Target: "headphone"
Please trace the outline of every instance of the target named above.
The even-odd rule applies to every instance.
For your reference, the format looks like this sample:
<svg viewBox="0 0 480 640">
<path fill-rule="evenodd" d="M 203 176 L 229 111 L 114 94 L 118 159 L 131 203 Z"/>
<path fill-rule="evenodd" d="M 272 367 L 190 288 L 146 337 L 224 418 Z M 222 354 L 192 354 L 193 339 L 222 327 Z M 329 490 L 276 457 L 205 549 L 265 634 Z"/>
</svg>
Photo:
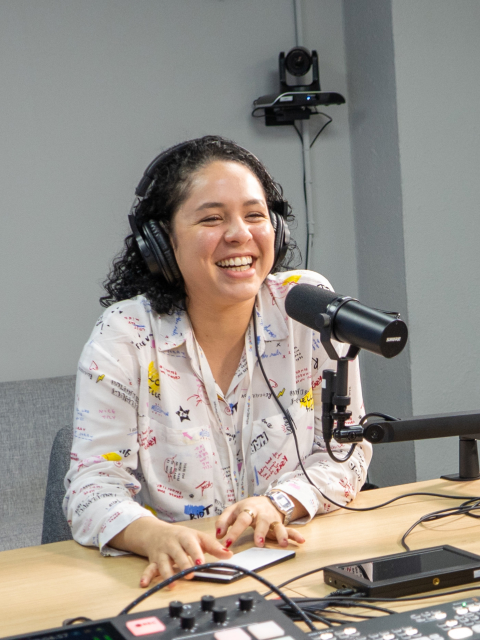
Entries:
<svg viewBox="0 0 480 640">
<path fill-rule="evenodd" d="M 156 157 L 148 166 L 135 190 L 136 197 L 129 213 L 129 223 L 139 250 L 152 274 L 163 276 L 170 285 L 177 285 L 181 283 L 182 278 L 168 234 L 156 220 L 147 219 L 141 223 L 139 213 L 148 197 L 155 180 L 155 171 L 159 166 L 167 161 L 169 157 L 191 144 L 194 140 L 190 140 L 179 144 L 165 151 Z M 284 259 L 289 246 L 290 234 L 286 219 L 289 207 L 288 202 L 284 200 L 276 186 L 275 189 L 278 198 L 269 210 L 270 217 L 275 234 L 274 245 L 274 262 L 271 272 L 278 268 Z M 257 160 L 255 156 L 242 147 L 238 147 Z"/>
</svg>

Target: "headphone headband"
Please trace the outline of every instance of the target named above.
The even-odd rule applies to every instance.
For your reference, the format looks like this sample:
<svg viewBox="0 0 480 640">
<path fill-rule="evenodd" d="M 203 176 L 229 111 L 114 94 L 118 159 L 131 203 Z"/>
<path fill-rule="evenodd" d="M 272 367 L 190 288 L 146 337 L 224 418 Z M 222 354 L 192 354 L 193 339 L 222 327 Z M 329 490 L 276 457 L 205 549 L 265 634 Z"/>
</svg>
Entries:
<svg viewBox="0 0 480 640">
<path fill-rule="evenodd" d="M 143 203 L 147 198 L 150 189 L 155 180 L 155 174 L 160 165 L 171 155 L 185 148 L 199 139 L 193 139 L 174 146 L 161 153 L 149 164 L 135 190 L 136 198 L 130 210 L 129 216 L 129 222 L 139 250 L 143 257 L 151 273 L 155 275 L 163 275 L 169 284 L 179 284 L 182 280 L 182 276 L 175 258 L 168 235 L 156 220 L 139 221 L 137 215 Z M 271 176 L 266 172 L 279 198 L 269 206 L 270 217 L 275 231 L 274 256 L 274 263 L 272 271 L 279 267 L 287 252 L 290 239 L 290 231 L 287 224 L 287 218 L 289 206 L 282 196 Z M 240 149 L 253 158 L 260 164 L 262 164 L 256 156 L 239 145 L 235 145 Z"/>
</svg>

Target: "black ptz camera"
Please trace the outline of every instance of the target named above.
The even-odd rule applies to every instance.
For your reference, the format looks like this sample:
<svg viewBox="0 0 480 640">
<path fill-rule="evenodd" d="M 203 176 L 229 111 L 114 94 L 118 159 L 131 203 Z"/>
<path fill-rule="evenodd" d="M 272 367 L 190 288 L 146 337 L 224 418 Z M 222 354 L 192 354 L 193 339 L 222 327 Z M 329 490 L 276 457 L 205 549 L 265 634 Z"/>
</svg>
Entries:
<svg viewBox="0 0 480 640">
<path fill-rule="evenodd" d="M 297 120 L 308 119 L 316 113 L 315 107 L 322 105 L 339 104 L 345 103 L 344 97 L 338 93 L 321 91 L 319 76 L 318 56 L 315 50 L 310 51 L 304 47 L 296 46 L 286 54 L 282 51 L 279 55 L 279 93 L 263 96 L 255 100 L 252 115 L 256 114 L 258 110 L 263 110 L 266 126 L 292 125 Z M 292 77 L 300 78 L 306 75 L 312 68 L 312 81 L 308 84 L 287 84 L 287 71 Z"/>
<path fill-rule="evenodd" d="M 312 66 L 312 57 L 309 51 L 304 47 L 295 47 L 289 51 L 284 60 L 284 62 L 286 69 L 292 76 L 299 77 L 306 75 Z M 316 51 L 312 53 L 316 55 Z"/>
</svg>

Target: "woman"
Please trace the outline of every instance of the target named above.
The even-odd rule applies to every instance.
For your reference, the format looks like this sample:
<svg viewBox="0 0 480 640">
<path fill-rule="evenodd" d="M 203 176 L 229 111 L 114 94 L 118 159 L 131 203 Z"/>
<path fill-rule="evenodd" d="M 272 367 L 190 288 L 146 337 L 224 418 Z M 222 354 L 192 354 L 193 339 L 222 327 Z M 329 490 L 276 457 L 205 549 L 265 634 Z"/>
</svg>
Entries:
<svg viewBox="0 0 480 640">
<path fill-rule="evenodd" d="M 155 576 L 168 577 L 176 571 L 204 562 L 204 551 L 222 560 L 231 557 L 231 546 L 248 526 L 254 527 L 254 545 L 263 546 L 267 537 L 286 547 L 289 540 L 302 544 L 305 538 L 288 523 L 302 524 L 332 508 L 318 489 L 340 502 L 353 498 L 364 482 L 371 453 L 370 445 L 362 442 L 347 463 L 337 464 L 328 457 L 321 437 L 320 416 L 321 371 L 333 367 L 314 332 L 285 316 L 284 299 L 290 288 L 300 281 L 330 288 L 323 276 L 306 271 L 276 273 L 289 243 L 285 218 L 274 211 L 286 208 L 279 189 L 260 162 L 246 150 L 218 136 L 209 136 L 179 145 L 159 156 L 148 169 L 136 192 L 147 197 L 133 207 L 131 222 L 134 234 L 127 237 L 123 254 L 115 261 L 101 304 L 107 306 L 81 356 L 77 381 L 75 426 L 71 468 L 66 479 L 67 494 L 64 505 L 76 541 L 86 545 L 98 545 L 105 556 L 133 552 L 150 560 L 139 584 L 146 587 Z M 216 516 L 216 538 L 172 523 L 182 520 Z M 360 419 L 363 409 L 357 363 L 352 363 L 350 373 L 353 419 Z M 317 489 L 309 483 L 301 469 L 291 427 L 277 404 L 281 402 L 293 420 L 303 464 Z"/>
</svg>

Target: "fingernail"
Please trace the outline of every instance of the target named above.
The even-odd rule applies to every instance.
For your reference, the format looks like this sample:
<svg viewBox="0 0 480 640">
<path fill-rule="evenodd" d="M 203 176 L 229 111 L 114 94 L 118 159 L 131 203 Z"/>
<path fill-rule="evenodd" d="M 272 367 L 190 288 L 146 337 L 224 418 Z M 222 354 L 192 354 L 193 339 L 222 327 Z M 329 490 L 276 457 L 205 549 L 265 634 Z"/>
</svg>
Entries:
<svg viewBox="0 0 480 640">
<path fill-rule="evenodd" d="M 221 529 L 219 528 L 217 528 L 216 531 L 216 536 L 218 537 L 221 533 Z"/>
<path fill-rule="evenodd" d="M 229 551 L 229 549 L 225 547 L 224 546 L 223 551 L 227 551 L 225 552 Z"/>
<path fill-rule="evenodd" d="M 225 545 L 227 548 L 227 549 L 231 546 L 232 542 L 232 540 L 228 539 L 227 541 L 226 539 Z"/>
<path fill-rule="evenodd" d="M 258 542 L 261 544 L 265 543 L 264 542 L 264 538 L 260 537 L 259 539 L 258 537 Z"/>
<path fill-rule="evenodd" d="M 202 564 L 202 561 L 200 559 L 196 559 L 195 563 L 197 566 Z"/>
</svg>

